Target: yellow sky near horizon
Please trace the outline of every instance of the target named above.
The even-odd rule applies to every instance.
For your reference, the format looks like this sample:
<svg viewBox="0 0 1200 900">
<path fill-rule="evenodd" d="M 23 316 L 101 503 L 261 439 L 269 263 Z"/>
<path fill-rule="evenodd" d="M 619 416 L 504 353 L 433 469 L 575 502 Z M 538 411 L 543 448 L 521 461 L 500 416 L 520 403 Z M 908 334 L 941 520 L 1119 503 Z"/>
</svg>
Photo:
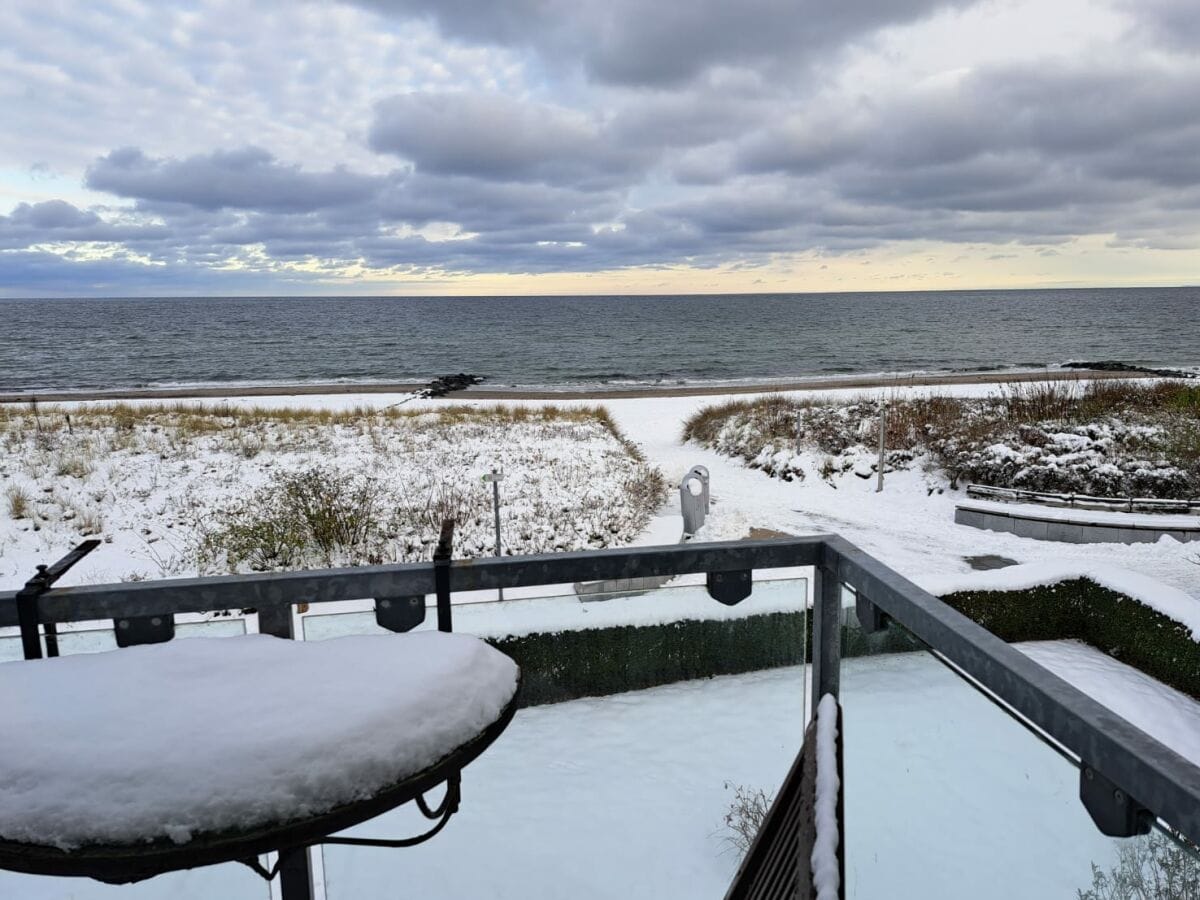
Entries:
<svg viewBox="0 0 1200 900">
<path fill-rule="evenodd" d="M 1200 283 L 1200 251 L 1111 246 L 1112 235 L 1074 239 L 1052 249 L 1017 245 L 895 244 L 840 255 L 807 253 L 777 258 L 767 265 L 702 268 L 680 266 L 626 269 L 583 273 L 509 274 L 454 274 L 398 279 L 393 273 L 364 271 L 322 281 L 331 291 L 369 287 L 371 291 L 426 295 L 498 295 L 835 292 L 1182 286 Z"/>
</svg>

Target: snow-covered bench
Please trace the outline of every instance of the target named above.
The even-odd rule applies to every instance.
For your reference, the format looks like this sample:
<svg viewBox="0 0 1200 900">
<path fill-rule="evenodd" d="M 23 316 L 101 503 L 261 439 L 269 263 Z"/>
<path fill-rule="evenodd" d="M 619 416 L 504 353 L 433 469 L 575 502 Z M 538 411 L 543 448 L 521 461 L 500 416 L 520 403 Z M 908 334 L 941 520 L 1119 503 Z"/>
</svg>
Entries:
<svg viewBox="0 0 1200 900">
<path fill-rule="evenodd" d="M 304 846 L 419 796 L 444 781 L 456 790 L 458 773 L 499 735 L 513 715 L 520 671 L 512 660 L 475 637 L 436 632 L 299 642 L 262 635 L 185 639 L 100 653 L 0 664 L 0 868 L 43 874 L 86 875 L 110 881 L 130 881 L 169 871 Z"/>
</svg>

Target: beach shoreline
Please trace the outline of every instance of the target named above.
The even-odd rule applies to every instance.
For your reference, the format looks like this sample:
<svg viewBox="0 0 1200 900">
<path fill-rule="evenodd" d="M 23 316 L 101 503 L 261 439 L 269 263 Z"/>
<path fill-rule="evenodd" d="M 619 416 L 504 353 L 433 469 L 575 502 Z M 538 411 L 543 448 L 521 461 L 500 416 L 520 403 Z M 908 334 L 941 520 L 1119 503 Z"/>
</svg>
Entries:
<svg viewBox="0 0 1200 900">
<path fill-rule="evenodd" d="M 570 390 L 486 388 L 469 388 L 445 394 L 445 400 L 593 400 L 717 396 L 802 391 L 955 385 L 1138 379 L 1161 377 L 1151 373 L 1081 369 L 1032 371 L 822 377 L 755 383 L 654 386 L 627 388 Z M 426 388 L 428 384 L 368 382 L 312 384 L 209 386 L 0 393 L 0 404 L 12 404 L 141 400 L 214 399 L 227 398 L 313 396 L 317 395 L 414 393 Z"/>
</svg>

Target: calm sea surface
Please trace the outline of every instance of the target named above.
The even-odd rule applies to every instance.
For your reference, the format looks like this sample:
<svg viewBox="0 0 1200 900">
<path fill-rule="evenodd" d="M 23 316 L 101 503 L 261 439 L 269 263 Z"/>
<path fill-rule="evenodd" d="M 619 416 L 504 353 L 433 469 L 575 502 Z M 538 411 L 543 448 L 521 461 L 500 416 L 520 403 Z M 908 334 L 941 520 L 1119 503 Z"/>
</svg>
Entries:
<svg viewBox="0 0 1200 900">
<path fill-rule="evenodd" d="M 425 381 L 439 374 L 463 372 L 483 375 L 491 385 L 581 388 L 589 386 L 754 381 L 818 375 L 963 371 L 1053 367 L 1068 361 L 1113 360 L 1151 366 L 1200 367 L 1200 288 L 771 295 L 435 298 L 199 298 L 46 300 L 0 300 L 0 391 L 295 382 Z"/>
</svg>

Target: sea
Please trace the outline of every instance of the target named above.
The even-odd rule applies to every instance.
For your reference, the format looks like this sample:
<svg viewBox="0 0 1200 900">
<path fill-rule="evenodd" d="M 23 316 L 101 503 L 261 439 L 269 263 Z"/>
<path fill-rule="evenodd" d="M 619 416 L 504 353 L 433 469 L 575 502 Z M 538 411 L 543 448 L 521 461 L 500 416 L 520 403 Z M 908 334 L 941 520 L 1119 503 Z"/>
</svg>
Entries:
<svg viewBox="0 0 1200 900">
<path fill-rule="evenodd" d="M 452 372 L 482 376 L 489 387 L 576 390 L 773 382 L 822 377 L 1055 369 L 1071 362 L 1106 361 L 1200 372 L 1200 287 L 1173 288 L 634 296 L 411 297 L 239 297 L 48 299 L 0 299 L 0 393 L 296 384 L 421 383 Z"/>
</svg>

